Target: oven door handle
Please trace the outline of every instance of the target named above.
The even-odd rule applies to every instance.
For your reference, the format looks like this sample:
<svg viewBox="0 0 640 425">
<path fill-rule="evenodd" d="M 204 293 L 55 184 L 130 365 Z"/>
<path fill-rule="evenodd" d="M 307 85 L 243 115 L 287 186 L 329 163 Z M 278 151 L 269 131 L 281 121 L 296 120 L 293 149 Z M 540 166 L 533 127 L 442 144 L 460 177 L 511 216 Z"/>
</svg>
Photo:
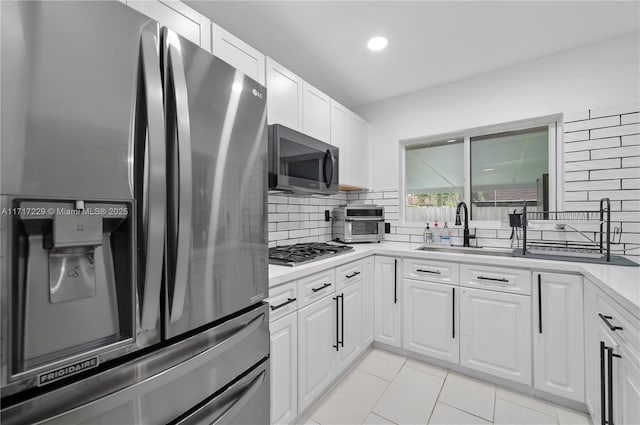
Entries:
<svg viewBox="0 0 640 425">
<path fill-rule="evenodd" d="M 323 172 L 323 176 L 325 181 L 326 187 L 329 188 L 333 180 L 335 159 L 330 149 L 327 149 L 324 156 Z M 327 164 L 330 164 L 330 168 L 328 168 Z"/>
</svg>

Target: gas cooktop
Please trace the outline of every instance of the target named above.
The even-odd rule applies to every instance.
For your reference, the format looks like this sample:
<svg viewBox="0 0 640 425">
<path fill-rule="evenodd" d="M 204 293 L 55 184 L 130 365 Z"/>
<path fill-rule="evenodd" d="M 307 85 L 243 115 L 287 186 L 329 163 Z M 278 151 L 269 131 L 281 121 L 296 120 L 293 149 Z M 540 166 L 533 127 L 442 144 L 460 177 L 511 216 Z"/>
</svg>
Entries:
<svg viewBox="0 0 640 425">
<path fill-rule="evenodd" d="M 310 242 L 269 248 L 269 264 L 289 266 L 295 266 L 309 262 L 316 261 L 351 251 L 353 247 L 344 245 L 324 243 Z"/>
</svg>

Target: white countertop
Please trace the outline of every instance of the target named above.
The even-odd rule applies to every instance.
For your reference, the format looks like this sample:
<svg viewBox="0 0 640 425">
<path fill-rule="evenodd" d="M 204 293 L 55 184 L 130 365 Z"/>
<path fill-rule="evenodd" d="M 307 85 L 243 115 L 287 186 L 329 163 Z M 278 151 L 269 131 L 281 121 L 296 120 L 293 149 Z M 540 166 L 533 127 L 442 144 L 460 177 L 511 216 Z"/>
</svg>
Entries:
<svg viewBox="0 0 640 425">
<path fill-rule="evenodd" d="M 269 284 L 271 288 L 298 278 L 360 259 L 373 254 L 384 255 L 406 258 L 422 258 L 437 259 L 462 263 L 479 264 L 525 268 L 538 271 L 546 271 L 582 274 L 610 296 L 618 303 L 640 320 L 640 267 L 614 266 L 566 261 L 545 260 L 516 257 L 501 257 L 445 252 L 423 251 L 415 250 L 421 245 L 416 243 L 388 242 L 366 244 L 353 244 L 354 250 L 348 253 L 322 260 L 293 267 L 269 265 Z"/>
</svg>

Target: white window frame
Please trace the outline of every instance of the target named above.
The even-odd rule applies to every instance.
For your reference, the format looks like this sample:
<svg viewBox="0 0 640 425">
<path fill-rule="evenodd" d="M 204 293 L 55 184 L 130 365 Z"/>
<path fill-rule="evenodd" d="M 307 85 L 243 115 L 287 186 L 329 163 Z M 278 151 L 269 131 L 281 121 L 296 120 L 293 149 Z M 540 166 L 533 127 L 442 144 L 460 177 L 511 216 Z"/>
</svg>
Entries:
<svg viewBox="0 0 640 425">
<path fill-rule="evenodd" d="M 471 168 L 470 164 L 471 148 L 471 138 L 491 134 L 495 134 L 544 126 L 548 126 L 549 136 L 548 153 L 549 175 L 549 209 L 553 211 L 564 205 L 564 151 L 561 137 L 562 125 L 562 114 L 555 114 L 545 116 L 486 126 L 422 137 L 399 140 L 399 147 L 399 226 L 421 227 L 425 224 L 421 222 L 411 222 L 405 220 L 406 186 L 406 149 L 418 145 L 425 145 L 433 142 L 454 139 L 464 138 L 464 169 L 463 200 L 470 209 L 471 181 Z M 469 227 L 498 229 L 507 218 L 500 220 L 469 220 Z"/>
</svg>

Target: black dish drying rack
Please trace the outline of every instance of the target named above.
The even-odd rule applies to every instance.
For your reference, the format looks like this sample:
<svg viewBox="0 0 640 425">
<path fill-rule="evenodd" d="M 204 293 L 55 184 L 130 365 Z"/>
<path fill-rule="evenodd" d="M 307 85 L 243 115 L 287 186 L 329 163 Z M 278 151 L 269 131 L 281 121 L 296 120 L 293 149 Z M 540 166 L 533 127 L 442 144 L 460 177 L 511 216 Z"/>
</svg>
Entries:
<svg viewBox="0 0 640 425">
<path fill-rule="evenodd" d="M 638 266 L 638 264 L 624 257 L 612 255 L 611 245 L 617 245 L 621 242 L 612 239 L 610 198 L 601 198 L 598 210 L 564 211 L 528 211 L 526 202 L 523 206 L 521 221 L 522 237 L 522 246 L 514 251 L 514 256 L 532 257 L 544 259 L 565 260 L 606 264 Z M 568 227 L 581 236 L 581 240 L 544 240 L 542 236 L 546 230 L 539 230 L 541 237 L 534 238 L 529 227 L 529 222 L 538 222 L 548 224 L 555 222 L 557 228 L 552 231 L 564 230 Z M 584 223 L 586 222 L 596 224 L 599 230 L 594 232 L 595 237 L 591 238 L 584 232 L 573 227 L 570 223 Z M 621 234 L 621 229 L 616 228 L 613 237 Z"/>
</svg>

